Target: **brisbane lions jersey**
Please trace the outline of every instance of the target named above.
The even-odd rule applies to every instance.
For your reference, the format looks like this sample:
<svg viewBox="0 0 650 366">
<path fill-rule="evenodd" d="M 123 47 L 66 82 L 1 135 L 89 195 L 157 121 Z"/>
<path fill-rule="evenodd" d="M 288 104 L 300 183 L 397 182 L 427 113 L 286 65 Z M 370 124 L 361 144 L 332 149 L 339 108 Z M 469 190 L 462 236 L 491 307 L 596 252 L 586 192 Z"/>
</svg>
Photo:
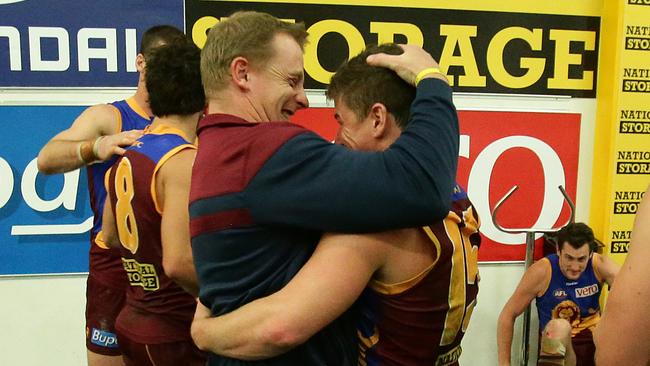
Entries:
<svg viewBox="0 0 650 366">
<path fill-rule="evenodd" d="M 111 203 L 117 225 L 118 234 L 121 244 L 121 260 L 130 285 L 127 291 L 126 304 L 119 315 L 116 324 L 116 329 L 141 343 L 162 343 L 186 340 L 190 337 L 190 326 L 196 305 L 195 299 L 178 285 L 165 275 L 162 263 L 161 225 L 162 208 L 157 201 L 155 176 L 158 170 L 166 161 L 181 150 L 195 147 L 186 140 L 180 131 L 165 125 L 161 125 L 143 135 L 134 146 L 129 147 L 124 155 L 119 158 L 106 177 L 106 185 L 110 193 Z"/>
<path fill-rule="evenodd" d="M 87 166 L 87 174 L 90 203 L 94 216 L 93 225 L 91 232 L 91 244 L 89 258 L 90 275 L 106 285 L 118 288 L 124 288 L 125 282 L 119 251 L 107 247 L 102 240 L 101 231 L 103 210 L 106 194 L 104 183 L 104 177 L 109 168 L 113 165 L 117 158 L 115 156 L 105 161 Z M 133 98 L 111 103 L 114 108 L 118 118 L 118 131 L 141 130 L 151 123 L 151 118 L 138 106 Z"/>
<path fill-rule="evenodd" d="M 359 301 L 362 317 L 358 327 L 360 354 L 360 365 L 404 366 L 413 365 L 457 365 L 461 352 L 461 341 L 468 326 L 478 293 L 478 268 L 477 257 L 480 240 L 478 215 L 464 191 L 457 185 L 454 191 L 452 209 L 444 220 L 422 228 L 429 239 L 434 261 L 429 267 L 413 278 L 396 284 L 387 284 L 372 280 Z"/>
<path fill-rule="evenodd" d="M 597 272 L 597 263 L 593 256 L 589 259 L 585 270 L 577 280 L 569 280 L 562 273 L 559 266 L 559 258 L 557 254 L 552 254 L 542 259 L 550 264 L 551 269 L 547 289 L 543 295 L 536 298 L 536 302 L 539 316 L 539 329 L 543 329 L 551 319 L 564 318 L 572 325 L 572 337 L 586 329 L 593 330 L 600 319 L 600 310 L 599 301 L 602 285 L 602 281 Z"/>
</svg>

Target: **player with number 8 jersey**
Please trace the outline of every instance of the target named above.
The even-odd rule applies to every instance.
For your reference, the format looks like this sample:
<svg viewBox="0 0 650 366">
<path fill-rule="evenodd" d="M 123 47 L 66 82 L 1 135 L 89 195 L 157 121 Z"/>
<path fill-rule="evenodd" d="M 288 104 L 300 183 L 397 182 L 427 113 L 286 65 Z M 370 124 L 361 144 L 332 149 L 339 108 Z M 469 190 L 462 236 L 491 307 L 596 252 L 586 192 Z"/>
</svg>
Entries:
<svg viewBox="0 0 650 366">
<path fill-rule="evenodd" d="M 120 158 L 106 176 L 106 181 L 117 226 L 118 235 L 122 244 L 121 253 L 123 265 L 128 277 L 129 287 L 125 306 L 115 322 L 118 333 L 126 334 L 143 343 L 157 343 L 186 340 L 189 335 L 189 327 L 196 303 L 193 296 L 186 292 L 166 275 L 163 266 L 161 235 L 161 208 L 156 198 L 156 173 L 163 164 L 175 154 L 185 149 L 195 149 L 194 145 L 185 140 L 180 131 L 163 126 L 146 132 L 137 145 L 128 149 L 124 156 Z"/>
<path fill-rule="evenodd" d="M 129 282 L 125 304 L 116 320 L 117 339 L 123 351 L 122 355 L 125 366 L 197 366 L 205 364 L 205 357 L 191 340 L 190 327 L 196 305 L 195 297 L 199 292 L 190 249 L 188 203 L 192 162 L 196 153 L 196 126 L 205 104 L 200 78 L 200 50 L 187 38 L 162 47 L 151 54 L 148 60 L 146 80 L 150 88 L 150 103 L 156 118 L 141 136 L 116 162 L 106 176 L 107 201 L 104 212 L 104 234 L 107 244 L 120 250 L 122 263 Z"/>
</svg>

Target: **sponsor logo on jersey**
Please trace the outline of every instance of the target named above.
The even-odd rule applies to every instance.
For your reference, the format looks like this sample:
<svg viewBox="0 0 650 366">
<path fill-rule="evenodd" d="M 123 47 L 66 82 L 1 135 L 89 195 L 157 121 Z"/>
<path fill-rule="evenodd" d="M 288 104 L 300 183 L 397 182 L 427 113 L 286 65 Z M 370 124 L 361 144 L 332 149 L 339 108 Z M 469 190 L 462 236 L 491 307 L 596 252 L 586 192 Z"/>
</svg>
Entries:
<svg viewBox="0 0 650 366">
<path fill-rule="evenodd" d="M 146 291 L 154 291 L 159 289 L 159 279 L 157 275 L 155 267 L 152 264 L 140 263 L 133 259 L 122 258 L 123 265 L 127 273 L 128 279 L 131 286 L 140 286 Z"/>
<path fill-rule="evenodd" d="M 552 319 L 557 319 L 559 318 L 567 320 L 572 326 L 579 323 L 581 317 L 579 308 L 577 304 L 570 300 L 564 300 L 555 306 L 551 313 Z"/>
<path fill-rule="evenodd" d="M 565 285 L 568 286 L 573 286 L 578 284 L 578 282 L 577 281 L 574 281 L 570 282 L 566 282 Z"/>
<path fill-rule="evenodd" d="M 94 344 L 102 347 L 113 348 L 117 348 L 118 346 L 117 338 L 115 334 L 107 331 L 101 330 L 94 328 L 92 328 L 90 336 L 90 341 Z"/>
<path fill-rule="evenodd" d="M 446 353 L 438 356 L 437 360 L 436 358 L 435 366 L 441 366 L 450 365 L 456 362 L 459 358 L 462 352 L 461 346 L 459 345 L 458 345 Z"/>
<path fill-rule="evenodd" d="M 580 288 L 576 288 L 575 290 L 575 294 L 577 298 L 589 297 L 590 296 L 597 294 L 599 290 L 599 286 L 596 284 Z"/>
</svg>

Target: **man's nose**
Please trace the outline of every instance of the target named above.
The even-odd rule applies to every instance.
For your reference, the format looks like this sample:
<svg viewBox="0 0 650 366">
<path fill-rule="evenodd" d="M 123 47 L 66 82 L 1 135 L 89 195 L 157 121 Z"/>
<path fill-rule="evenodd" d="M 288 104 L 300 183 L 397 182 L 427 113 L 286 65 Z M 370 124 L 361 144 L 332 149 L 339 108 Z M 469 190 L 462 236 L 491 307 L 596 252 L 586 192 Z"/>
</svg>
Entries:
<svg viewBox="0 0 650 366">
<path fill-rule="evenodd" d="M 305 89 L 301 87 L 297 95 L 296 100 L 298 104 L 298 109 L 301 109 L 309 107 L 309 101 L 306 95 Z"/>
</svg>

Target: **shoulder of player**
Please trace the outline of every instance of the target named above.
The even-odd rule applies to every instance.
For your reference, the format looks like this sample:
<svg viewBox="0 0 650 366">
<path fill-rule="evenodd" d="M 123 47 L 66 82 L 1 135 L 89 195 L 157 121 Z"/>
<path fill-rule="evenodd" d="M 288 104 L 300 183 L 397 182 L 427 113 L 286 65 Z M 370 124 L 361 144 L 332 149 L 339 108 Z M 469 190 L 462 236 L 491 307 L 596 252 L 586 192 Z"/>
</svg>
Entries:
<svg viewBox="0 0 650 366">
<path fill-rule="evenodd" d="M 612 265 L 610 264 L 614 263 L 612 259 L 606 255 L 602 255 L 598 253 L 594 252 L 592 256 L 592 265 L 596 270 L 600 269 L 604 266 L 606 267 Z"/>
<path fill-rule="evenodd" d="M 599 263 L 597 264 L 602 263 L 603 259 L 604 261 L 605 256 L 601 255 L 601 254 L 594 252 L 593 251 L 592 257 L 592 261 L 594 264 Z"/>
<path fill-rule="evenodd" d="M 160 168 L 161 172 L 165 171 L 169 171 L 173 174 L 175 172 L 181 172 L 187 170 L 191 171 L 194 160 L 196 156 L 197 150 L 194 148 L 188 147 L 180 150 L 176 152 L 164 161 L 164 162 Z"/>
<path fill-rule="evenodd" d="M 113 106 L 109 104 L 98 104 L 89 107 L 79 116 L 77 120 L 94 129 L 98 132 L 98 135 L 106 135 L 118 133 L 119 123 L 119 111 Z"/>
<path fill-rule="evenodd" d="M 550 258 L 544 257 L 536 261 L 530 266 L 526 272 L 536 276 L 546 275 L 550 273 L 551 271 L 551 263 L 549 259 Z"/>
<path fill-rule="evenodd" d="M 551 264 L 548 258 L 545 257 L 535 262 L 527 269 L 525 273 L 524 278 L 527 284 L 538 293 L 543 292 L 548 286 L 549 281 L 552 274 Z"/>
</svg>

